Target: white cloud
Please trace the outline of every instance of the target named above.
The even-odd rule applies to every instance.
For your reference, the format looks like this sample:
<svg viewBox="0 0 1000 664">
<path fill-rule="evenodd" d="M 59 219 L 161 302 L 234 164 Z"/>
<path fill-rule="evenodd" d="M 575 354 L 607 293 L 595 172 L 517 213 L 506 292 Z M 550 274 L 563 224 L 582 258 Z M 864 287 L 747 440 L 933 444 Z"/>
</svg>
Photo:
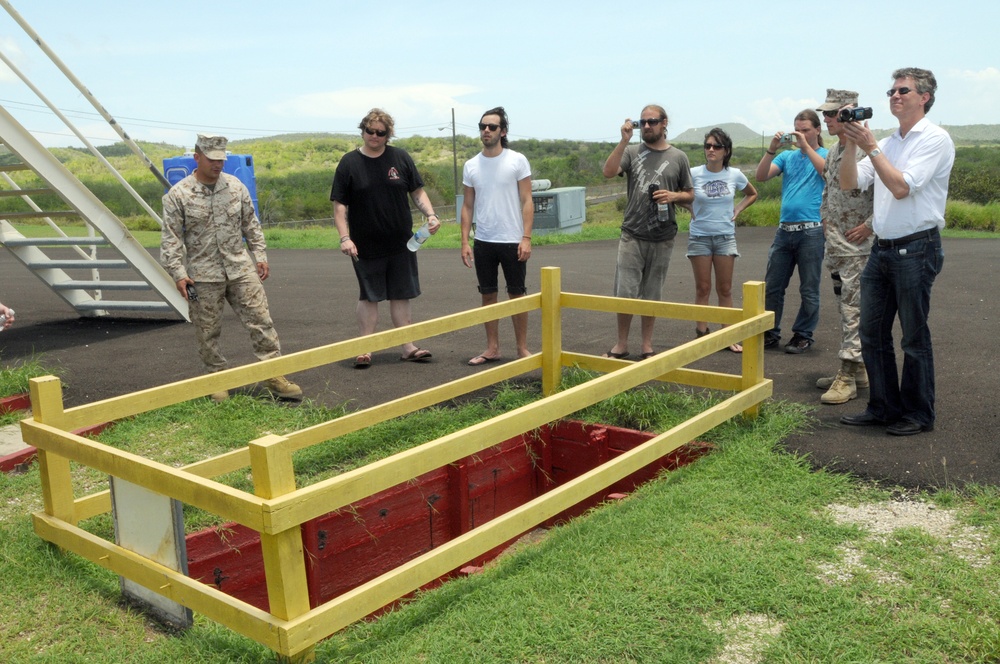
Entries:
<svg viewBox="0 0 1000 664">
<path fill-rule="evenodd" d="M 459 97 L 475 93 L 479 89 L 465 85 L 429 83 L 403 86 L 371 87 L 356 87 L 333 91 L 301 95 L 270 105 L 267 110 L 283 118 L 315 118 L 345 122 L 352 128 L 373 107 L 383 108 L 393 116 L 398 128 L 450 122 L 452 107 L 459 114 L 477 115 L 479 108 L 458 101 Z"/>
<path fill-rule="evenodd" d="M 749 115 L 737 115 L 735 121 L 743 124 L 756 131 L 762 131 L 768 135 L 779 130 L 787 131 L 793 128 L 795 116 L 804 109 L 817 107 L 822 101 L 808 98 L 802 99 L 794 99 L 786 97 L 779 99 L 767 98 L 754 100 L 749 103 Z"/>
</svg>

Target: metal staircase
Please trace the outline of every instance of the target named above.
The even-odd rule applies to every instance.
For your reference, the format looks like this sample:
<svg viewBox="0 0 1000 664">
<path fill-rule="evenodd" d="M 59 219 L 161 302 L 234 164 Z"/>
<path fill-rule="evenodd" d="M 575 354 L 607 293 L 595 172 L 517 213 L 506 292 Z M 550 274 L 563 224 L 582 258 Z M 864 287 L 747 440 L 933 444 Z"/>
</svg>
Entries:
<svg viewBox="0 0 1000 664">
<path fill-rule="evenodd" d="M 0 198 L 20 198 L 25 205 L 25 211 L 0 212 L 0 241 L 13 255 L 82 316 L 100 316 L 126 312 L 160 312 L 187 319 L 188 305 L 176 289 L 173 280 L 152 256 L 145 250 L 111 211 L 0 105 L 0 141 L 17 161 L 0 166 Z M 28 237 L 17 230 L 18 223 L 33 222 L 35 230 L 39 219 L 55 232 L 52 237 Z M 31 170 L 44 186 L 22 189 L 10 174 Z M 44 210 L 36 204 L 33 196 L 53 200 L 53 194 L 64 204 L 63 209 Z M 82 226 L 86 228 L 86 235 L 74 237 L 62 229 Z M 117 279 L 104 280 L 101 272 L 113 271 Z"/>
<path fill-rule="evenodd" d="M 133 312 L 165 314 L 189 320 L 187 303 L 177 290 L 171 277 L 129 232 L 122 222 L 42 145 L 4 107 L 0 105 L 0 204 L 5 211 L 0 213 L 0 244 L 81 315 L 90 317 Z M 87 99 L 165 187 L 170 184 L 131 138 L 7 1 L 0 0 L 1 6 L 83 96 Z M 143 209 L 162 226 L 159 216 L 62 112 L 0 50 L 0 61 L 26 85 L 79 139 Z M 35 202 L 35 198 L 59 209 L 46 210 Z M 6 202 L 17 198 L 24 207 L 11 212 L 17 205 Z M 116 275 L 111 279 L 102 278 L 102 272 Z"/>
</svg>

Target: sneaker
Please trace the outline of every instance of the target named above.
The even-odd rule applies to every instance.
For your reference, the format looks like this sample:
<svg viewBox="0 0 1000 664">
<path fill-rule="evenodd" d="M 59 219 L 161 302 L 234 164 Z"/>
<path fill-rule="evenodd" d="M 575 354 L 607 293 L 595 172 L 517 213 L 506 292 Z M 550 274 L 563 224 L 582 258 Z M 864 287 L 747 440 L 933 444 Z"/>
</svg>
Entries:
<svg viewBox="0 0 1000 664">
<path fill-rule="evenodd" d="M 218 403 L 226 400 L 229 398 L 229 394 L 227 390 L 222 390 L 217 392 L 211 393 L 209 396 L 212 401 Z"/>
<path fill-rule="evenodd" d="M 784 348 L 786 353 L 797 354 L 807 352 L 813 343 L 813 340 L 794 334 L 792 338 Z"/>
<path fill-rule="evenodd" d="M 299 386 L 289 381 L 283 376 L 279 376 L 263 382 L 265 387 L 277 397 L 289 399 L 301 398 L 303 393 Z"/>
<path fill-rule="evenodd" d="M 771 333 L 765 333 L 764 342 L 764 348 L 772 348 L 777 346 L 780 340 L 780 335 L 776 335 Z"/>
</svg>

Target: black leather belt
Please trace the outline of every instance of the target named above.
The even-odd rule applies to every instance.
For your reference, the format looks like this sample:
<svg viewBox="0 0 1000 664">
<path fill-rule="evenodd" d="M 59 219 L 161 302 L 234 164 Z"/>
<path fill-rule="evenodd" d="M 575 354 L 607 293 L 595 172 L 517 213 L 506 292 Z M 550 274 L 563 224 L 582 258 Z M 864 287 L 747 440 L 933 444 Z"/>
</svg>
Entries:
<svg viewBox="0 0 1000 664">
<path fill-rule="evenodd" d="M 935 228 L 928 230 L 921 231 L 906 236 L 890 239 L 878 238 L 877 243 L 879 247 L 888 248 L 899 246 L 920 239 L 933 239 L 939 236 L 939 230 Z"/>
</svg>

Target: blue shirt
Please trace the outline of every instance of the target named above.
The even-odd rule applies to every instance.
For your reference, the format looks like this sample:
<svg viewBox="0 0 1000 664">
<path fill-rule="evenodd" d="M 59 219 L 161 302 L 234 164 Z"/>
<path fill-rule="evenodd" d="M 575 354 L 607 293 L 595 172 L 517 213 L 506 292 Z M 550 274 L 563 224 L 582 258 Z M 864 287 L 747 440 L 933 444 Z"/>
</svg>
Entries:
<svg viewBox="0 0 1000 664">
<path fill-rule="evenodd" d="M 781 170 L 783 175 L 782 188 L 782 198 L 780 214 L 780 222 L 785 223 L 821 221 L 820 208 L 824 183 L 823 178 L 803 151 L 797 149 L 783 151 L 776 156 L 772 163 Z M 815 151 L 825 159 L 828 153 L 827 148 L 819 147 Z"/>
</svg>

